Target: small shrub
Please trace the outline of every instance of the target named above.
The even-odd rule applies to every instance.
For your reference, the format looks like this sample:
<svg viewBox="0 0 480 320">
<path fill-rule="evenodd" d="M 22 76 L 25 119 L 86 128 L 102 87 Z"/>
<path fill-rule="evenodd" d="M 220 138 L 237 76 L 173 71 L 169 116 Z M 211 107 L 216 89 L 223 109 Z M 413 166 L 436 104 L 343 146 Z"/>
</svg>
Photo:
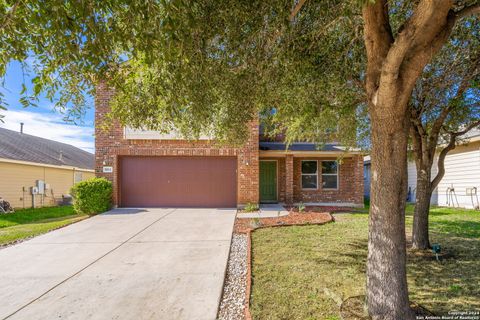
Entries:
<svg viewBox="0 0 480 320">
<path fill-rule="evenodd" d="M 251 220 L 250 224 L 253 230 L 254 229 L 261 227 L 262 225 L 260 218 L 258 218 L 256 217 Z"/>
<path fill-rule="evenodd" d="M 302 213 L 305 211 L 306 206 L 302 203 L 301 202 L 298 206 L 298 210 L 301 214 Z"/>
<path fill-rule="evenodd" d="M 244 212 L 254 212 L 259 210 L 259 208 L 258 204 L 254 203 L 247 203 L 244 209 Z"/>
<path fill-rule="evenodd" d="M 112 186 L 111 182 L 104 178 L 92 178 L 75 184 L 72 188 L 71 191 L 74 201 L 73 205 L 76 212 L 90 215 L 104 212 L 110 209 L 112 196 Z"/>
</svg>

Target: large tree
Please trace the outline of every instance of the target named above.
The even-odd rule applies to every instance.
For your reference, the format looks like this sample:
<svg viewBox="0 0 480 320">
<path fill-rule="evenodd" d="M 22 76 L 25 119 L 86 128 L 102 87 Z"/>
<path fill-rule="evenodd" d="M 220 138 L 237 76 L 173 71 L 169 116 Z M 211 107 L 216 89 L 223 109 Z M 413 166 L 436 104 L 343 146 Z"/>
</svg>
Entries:
<svg viewBox="0 0 480 320">
<path fill-rule="evenodd" d="M 0 75 L 4 75 L 7 63 L 13 59 L 25 61 L 34 54 L 33 70 L 37 74 L 32 99 L 43 91 L 53 98 L 60 91 L 59 106 L 81 115 L 82 91 L 91 91 L 99 77 L 117 90 L 112 104 L 113 116 L 124 124 L 160 130 L 178 129 L 187 136 L 195 137 L 205 130 L 221 140 L 241 141 L 245 136 L 245 125 L 258 111 L 266 113 L 274 107 L 277 124 L 284 123 L 287 141 L 296 139 L 327 140 L 331 131 L 342 141 L 353 145 L 361 101 L 367 101 L 372 130 L 372 182 L 367 274 L 367 301 L 372 319 L 411 319 L 413 315 L 409 307 L 406 274 L 405 218 L 407 140 L 409 127 L 408 106 L 414 86 L 426 66 L 446 42 L 455 24 L 463 17 L 479 11 L 477 1 L 430 0 L 408 1 L 352 1 L 334 0 L 317 2 L 268 0 L 240 1 L 236 0 L 166 1 L 55 1 L 4 1 L 0 10 L 3 14 L 0 39 L 6 50 L 0 50 Z"/>
<path fill-rule="evenodd" d="M 369 312 L 374 319 L 409 319 L 413 317 L 409 307 L 408 293 L 406 280 L 405 219 L 405 207 L 407 187 L 407 150 L 409 119 L 409 104 L 415 84 L 422 74 L 425 67 L 446 43 L 455 24 L 463 17 L 479 11 L 478 4 L 456 8 L 454 1 L 442 0 L 419 1 L 412 5 L 409 15 L 396 30 L 392 30 L 388 1 L 377 1 L 364 5 L 363 14 L 365 23 L 364 30 L 367 58 L 366 87 L 372 127 L 372 176 L 367 273 L 367 295 Z"/>
<path fill-rule="evenodd" d="M 445 174 L 445 158 L 449 151 L 453 150 L 466 134 L 480 125 L 480 28 L 479 21 L 474 19 L 468 19 L 456 26 L 448 42 L 434 59 L 425 69 L 415 88 L 409 105 L 410 113 L 409 117 L 411 126 L 410 130 L 413 158 L 416 165 L 416 198 L 412 234 L 412 246 L 416 249 L 426 249 L 430 247 L 428 226 L 430 202 L 432 193 Z M 438 170 L 436 175 L 432 177 L 432 169 L 436 163 Z"/>
</svg>

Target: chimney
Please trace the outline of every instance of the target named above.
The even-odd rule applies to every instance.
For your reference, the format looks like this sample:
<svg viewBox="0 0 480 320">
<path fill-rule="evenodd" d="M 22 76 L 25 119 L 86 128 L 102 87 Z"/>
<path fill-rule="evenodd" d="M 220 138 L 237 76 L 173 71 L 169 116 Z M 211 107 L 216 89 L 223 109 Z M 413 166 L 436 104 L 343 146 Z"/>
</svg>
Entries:
<svg viewBox="0 0 480 320">
<path fill-rule="evenodd" d="M 23 133 L 23 128 L 24 124 L 22 121 L 20 124 L 20 133 L 24 134 Z"/>
<path fill-rule="evenodd" d="M 64 151 L 60 150 L 59 155 L 59 160 L 63 162 L 63 152 Z"/>
</svg>

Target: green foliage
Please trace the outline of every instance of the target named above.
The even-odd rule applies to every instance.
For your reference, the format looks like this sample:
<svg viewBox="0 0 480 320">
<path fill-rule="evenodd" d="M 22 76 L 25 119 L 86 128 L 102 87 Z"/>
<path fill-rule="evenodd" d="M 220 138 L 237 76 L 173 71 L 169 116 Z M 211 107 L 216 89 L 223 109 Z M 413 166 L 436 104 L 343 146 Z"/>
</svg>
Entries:
<svg viewBox="0 0 480 320">
<path fill-rule="evenodd" d="M 62 206 L 58 207 L 49 207 L 22 209 L 17 210 L 15 213 L 0 215 L 0 246 L 22 239 L 32 237 L 75 222 L 85 218 L 85 215 L 76 215 L 72 206 Z"/>
<path fill-rule="evenodd" d="M 262 225 L 261 219 L 257 217 L 253 218 L 250 222 L 250 225 L 252 229 L 255 229 L 261 227 Z"/>
<path fill-rule="evenodd" d="M 425 133 L 432 135 L 433 142 L 436 144 L 435 134 L 432 134 L 432 128 L 436 127 L 436 122 L 440 121 L 442 130 L 438 139 L 439 145 L 449 141 L 449 132 L 455 132 L 463 130 L 469 125 L 480 120 L 480 54 L 480 19 L 472 17 L 457 24 L 453 30 L 450 38 L 440 51 L 426 67 L 422 76 L 418 80 L 412 96 L 410 107 L 415 113 L 418 120 L 423 126 Z M 447 116 L 442 115 L 448 110 Z"/>
<path fill-rule="evenodd" d="M 259 207 L 257 203 L 247 203 L 245 206 L 245 207 L 243 211 L 246 212 L 255 212 L 259 210 Z"/>
<path fill-rule="evenodd" d="M 287 141 L 313 141 L 320 144 L 334 140 L 348 146 L 368 143 L 368 122 L 364 89 L 365 67 L 366 63 L 361 8 L 369 1 L 310 1 L 304 5 L 293 21 L 289 19 L 293 3 L 278 0 L 226 1 L 206 0 L 138 1 L 114 0 L 99 1 L 87 0 L 80 4 L 72 1 L 45 0 L 41 1 L 0 1 L 0 14 L 3 18 L 0 36 L 0 78 L 4 79 L 8 64 L 20 60 L 25 72 L 33 75 L 33 90 L 22 89 L 20 100 L 24 106 L 35 104 L 40 94 L 54 100 L 57 109 L 66 113 L 66 118 L 74 120 L 81 118 L 87 108 L 85 95 L 92 94 L 99 80 L 116 89 L 111 116 L 123 124 L 166 132 L 174 128 L 187 138 L 195 138 L 202 134 L 207 134 L 221 141 L 242 142 L 248 133 L 244 124 L 260 114 L 268 135 L 284 133 Z M 395 35 L 412 11 L 415 1 L 390 1 L 390 16 Z M 470 45 L 461 38 L 451 38 L 450 45 L 460 50 Z M 464 28 L 478 31 L 478 23 L 473 17 Z M 0 89 L 0 109 L 7 105 Z"/>
<path fill-rule="evenodd" d="M 257 112 L 273 114 L 265 120 L 273 133 L 286 131 L 288 141 L 301 140 L 325 142 L 334 138 L 348 145 L 355 145 L 358 107 L 358 93 L 362 91 L 360 78 L 364 63 L 360 5 L 340 0 L 313 2 L 303 7 L 293 23 L 289 19 L 292 4 L 276 0 L 243 2 L 234 0 L 221 1 L 205 0 L 192 2 L 187 0 L 133 2 L 124 0 L 84 1 L 81 6 L 75 2 L 54 0 L 50 1 L 0 2 L 0 13 L 5 17 L 0 35 L 0 77 L 4 78 L 9 62 L 21 61 L 25 71 L 34 75 L 33 90 L 22 90 L 21 101 L 24 106 L 35 104 L 39 95 L 47 95 L 69 119 L 78 119 L 84 114 L 86 106 L 85 94 L 94 94 L 94 84 L 103 79 L 117 91 L 113 104 L 113 116 L 122 123 L 166 132 L 173 127 L 189 139 L 206 133 L 221 141 L 242 142 L 248 134 L 244 124 L 253 119 Z M 5 101 L 0 99 L 0 105 L 6 105 Z"/>
<path fill-rule="evenodd" d="M 34 223 L 40 220 L 60 218 L 66 216 L 74 215 L 75 213 L 72 206 L 59 206 L 57 207 L 43 207 L 39 208 L 17 209 L 14 213 L 10 214 L 4 214 L 0 215 L 0 228 L 10 227 L 15 225 L 24 224 Z"/>
<path fill-rule="evenodd" d="M 74 199 L 74 208 L 77 213 L 92 214 L 102 213 L 110 209 L 112 197 L 112 183 L 104 178 L 92 178 L 78 183 L 73 186 L 71 190 L 71 193 Z"/>
<path fill-rule="evenodd" d="M 305 204 L 301 203 L 298 205 L 298 210 L 301 214 L 302 213 L 304 212 L 306 207 L 305 208 Z"/>
</svg>

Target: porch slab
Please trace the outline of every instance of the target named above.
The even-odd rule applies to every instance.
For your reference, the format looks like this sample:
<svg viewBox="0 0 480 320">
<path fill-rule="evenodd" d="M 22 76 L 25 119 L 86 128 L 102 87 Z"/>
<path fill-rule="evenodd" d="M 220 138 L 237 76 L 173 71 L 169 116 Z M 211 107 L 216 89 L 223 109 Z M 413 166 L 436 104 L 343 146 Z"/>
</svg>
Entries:
<svg viewBox="0 0 480 320">
<path fill-rule="evenodd" d="M 237 214 L 237 218 L 271 218 L 288 215 L 289 213 L 282 205 L 278 204 L 261 204 L 260 206 L 260 210 L 256 212 L 243 213 L 239 213 Z"/>
</svg>

